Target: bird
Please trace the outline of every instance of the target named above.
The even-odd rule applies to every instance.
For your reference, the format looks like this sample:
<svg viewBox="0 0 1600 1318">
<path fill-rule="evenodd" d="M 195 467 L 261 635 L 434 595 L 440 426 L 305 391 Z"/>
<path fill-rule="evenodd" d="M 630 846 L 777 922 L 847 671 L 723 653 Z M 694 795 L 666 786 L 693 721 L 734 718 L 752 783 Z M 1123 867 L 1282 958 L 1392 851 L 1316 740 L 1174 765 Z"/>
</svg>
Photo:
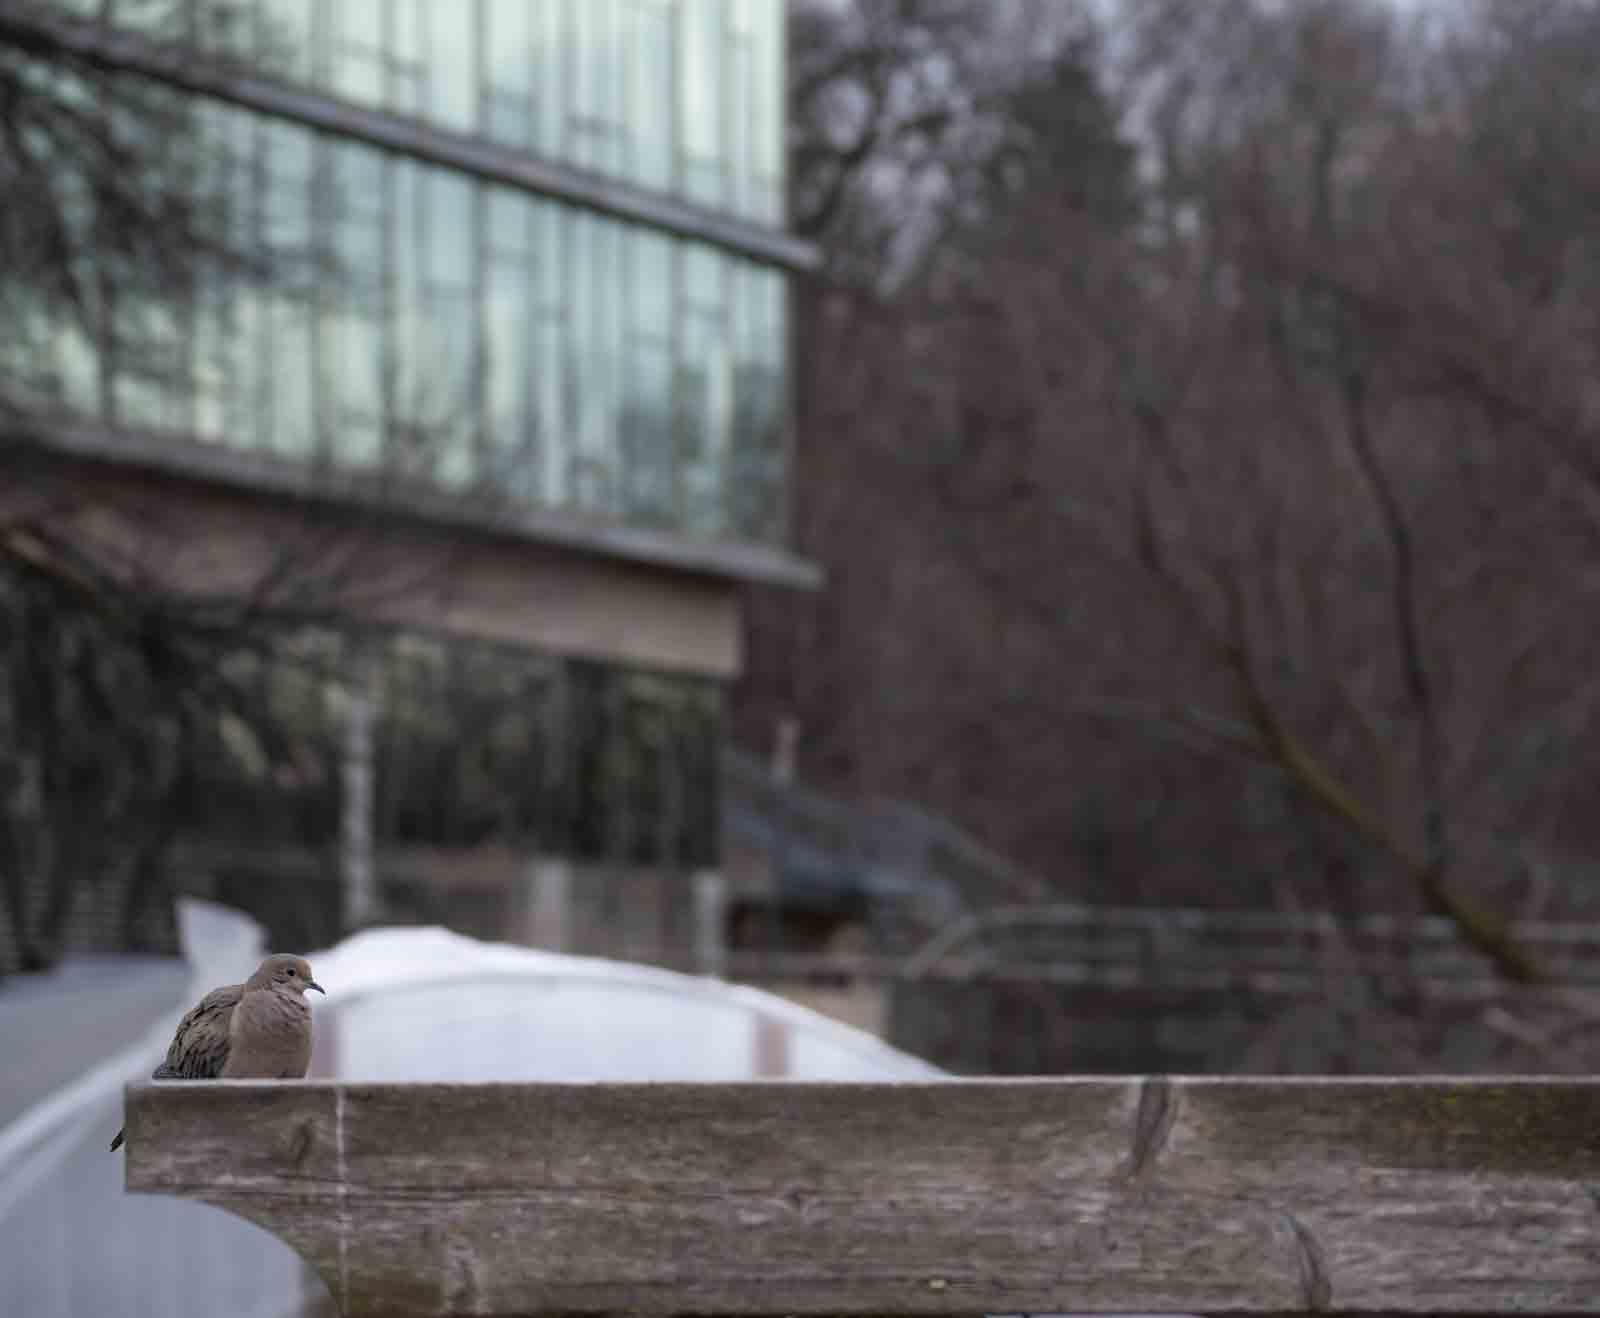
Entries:
<svg viewBox="0 0 1600 1318">
<path fill-rule="evenodd" d="M 311 1057 L 312 1023 L 306 991 L 327 992 L 314 978 L 307 960 L 287 953 L 267 956 L 245 983 L 222 986 L 209 992 L 181 1019 L 163 1062 L 152 1072 L 152 1079 L 296 1079 L 304 1077 Z M 114 1153 L 125 1141 L 125 1128 L 115 1136 L 109 1147 Z"/>
</svg>

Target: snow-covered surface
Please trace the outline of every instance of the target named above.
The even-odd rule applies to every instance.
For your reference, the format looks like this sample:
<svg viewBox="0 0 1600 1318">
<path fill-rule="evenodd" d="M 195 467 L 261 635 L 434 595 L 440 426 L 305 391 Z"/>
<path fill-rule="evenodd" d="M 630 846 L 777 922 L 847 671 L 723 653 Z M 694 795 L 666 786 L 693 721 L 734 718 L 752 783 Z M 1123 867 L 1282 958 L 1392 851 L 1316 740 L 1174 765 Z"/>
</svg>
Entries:
<svg viewBox="0 0 1600 1318">
<path fill-rule="evenodd" d="M 727 1081 L 774 1075 L 795 1080 L 924 1080 L 940 1078 L 941 1071 L 858 1030 L 761 990 L 629 963 L 560 955 L 512 945 L 479 942 L 436 927 L 366 931 L 313 958 L 313 970 L 328 992 L 327 1004 L 316 1003 L 319 1027 L 331 1037 L 329 1072 L 343 1079 L 367 1081 Z"/>
</svg>

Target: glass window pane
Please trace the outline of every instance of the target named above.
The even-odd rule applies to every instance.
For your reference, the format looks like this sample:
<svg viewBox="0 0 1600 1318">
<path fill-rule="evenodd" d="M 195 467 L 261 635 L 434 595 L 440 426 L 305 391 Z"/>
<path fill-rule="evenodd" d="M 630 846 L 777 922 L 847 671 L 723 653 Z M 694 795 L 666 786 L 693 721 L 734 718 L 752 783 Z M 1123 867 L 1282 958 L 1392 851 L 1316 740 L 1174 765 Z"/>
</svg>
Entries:
<svg viewBox="0 0 1600 1318">
<path fill-rule="evenodd" d="M 395 408 L 402 428 L 410 424 L 420 405 L 418 374 L 421 360 L 419 338 L 422 319 L 423 255 L 421 223 L 424 167 L 410 161 L 396 159 L 392 165 L 393 204 L 391 213 L 390 256 L 392 264 L 390 302 L 391 366 Z"/>
<path fill-rule="evenodd" d="M 169 391 L 164 382 L 157 378 L 121 369 L 113 376 L 113 392 L 116 421 L 121 424 L 141 429 L 155 430 L 169 428 L 171 424 Z"/>
<path fill-rule="evenodd" d="M 279 295 L 269 300 L 267 340 L 270 346 L 271 415 L 269 448 L 288 457 L 307 458 L 314 452 L 316 433 L 312 315 L 307 303 Z"/>
<path fill-rule="evenodd" d="M 628 241 L 632 257 L 632 272 L 635 306 L 634 333 L 641 338 L 666 346 L 670 344 L 673 318 L 673 242 L 662 235 L 645 230 L 630 232 Z"/>
<path fill-rule="evenodd" d="M 429 301 L 425 350 L 436 367 L 424 375 L 429 400 L 424 416 L 430 432 L 426 437 L 436 478 L 446 485 L 464 485 L 476 475 L 474 456 L 479 411 L 476 401 L 477 375 L 477 307 L 465 297 L 437 297 Z"/>
<path fill-rule="evenodd" d="M 463 484 L 475 475 L 473 456 L 477 426 L 477 309 L 470 297 L 435 294 L 420 302 L 406 302 L 395 308 L 396 352 L 407 368 L 396 373 L 398 433 L 395 461 L 412 473 L 431 473 L 434 478 L 449 484 Z"/>
<path fill-rule="evenodd" d="M 744 350 L 735 370 L 732 461 L 726 478 L 730 528 L 734 533 L 750 538 L 771 539 L 781 536 L 786 432 L 786 407 L 782 347 L 784 332 L 782 312 L 783 276 L 742 264 L 736 281 L 738 314 L 734 340 Z"/>
<path fill-rule="evenodd" d="M 783 111 L 786 92 L 784 69 L 784 26 L 782 5 L 768 1 L 761 5 L 756 16 L 752 92 L 754 199 L 752 217 L 774 225 L 783 221 L 785 147 L 783 137 Z"/>
<path fill-rule="evenodd" d="M 255 58 L 255 14 L 253 5 L 245 0 L 203 0 L 197 6 L 195 17 L 200 47 L 208 53 L 227 60 L 252 62 Z M 98 0 L 91 0 L 92 7 L 98 9 Z"/>
<path fill-rule="evenodd" d="M 710 316 L 721 316 L 724 310 L 723 257 L 718 250 L 701 244 L 685 244 L 682 250 L 684 278 L 683 298 L 688 307 Z"/>
<path fill-rule="evenodd" d="M 568 4 L 558 0 L 544 0 L 534 11 L 536 28 L 533 61 L 533 85 L 535 97 L 535 150 L 556 159 L 566 159 L 568 138 L 567 127 L 569 57 L 568 52 Z"/>
<path fill-rule="evenodd" d="M 485 189 L 487 216 L 486 221 L 489 249 L 497 259 L 531 260 L 533 250 L 531 229 L 533 202 L 525 195 L 509 188 L 493 187 Z"/>
<path fill-rule="evenodd" d="M 471 179 L 442 170 L 429 170 L 426 176 L 426 278 L 430 284 L 461 288 L 471 283 L 474 257 L 473 199 L 475 186 Z"/>
<path fill-rule="evenodd" d="M 70 408 L 88 413 L 98 412 L 100 407 L 100 356 L 97 345 L 81 325 L 66 320 L 59 324 L 54 335 L 54 365 L 58 377 L 62 401 Z"/>
<path fill-rule="evenodd" d="M 382 346 L 379 322 L 368 312 L 351 308 L 335 313 L 330 328 L 335 336 L 330 356 L 336 364 L 336 396 L 341 415 L 357 414 L 369 418 L 377 418 L 382 410 Z"/>
<path fill-rule="evenodd" d="M 568 238 L 571 231 L 571 210 L 555 203 L 535 202 L 534 221 L 535 228 L 534 239 L 537 253 L 536 296 L 540 314 L 560 318 L 566 315 L 568 292 L 566 284 Z"/>
<path fill-rule="evenodd" d="M 573 336 L 574 402 L 574 498 L 581 507 L 601 511 L 611 505 L 615 492 L 613 440 L 616 404 L 615 295 L 619 288 L 614 242 L 617 225 L 586 214 L 575 217 L 571 263 L 573 285 L 568 317 Z"/>
<path fill-rule="evenodd" d="M 488 101 L 487 133 L 494 138 L 518 146 L 532 146 L 534 93 L 532 59 L 536 6 L 527 0 L 484 0 L 485 45 L 484 59 Z"/>
<path fill-rule="evenodd" d="M 429 84 L 429 117 L 446 126 L 464 131 L 472 131 L 478 126 L 477 102 L 476 0 L 449 0 L 448 4 L 436 1 L 425 6 L 428 36 L 426 67 Z"/>
<path fill-rule="evenodd" d="M 569 500 L 569 452 L 567 418 L 567 398 L 574 392 L 568 379 L 570 365 L 564 324 L 555 318 L 542 317 L 535 323 L 535 358 L 533 379 L 536 406 L 535 439 L 538 459 L 537 486 L 539 497 L 551 506 L 564 506 Z"/>
<path fill-rule="evenodd" d="M 427 39 L 425 21 L 427 0 L 391 0 L 390 14 L 388 103 L 393 110 L 404 115 L 421 117 L 428 113 L 424 92 L 427 57 L 426 49 Z"/>
<path fill-rule="evenodd" d="M 574 149 L 571 158 L 581 166 L 603 172 L 614 172 L 620 168 L 623 142 L 621 119 L 623 91 L 618 78 L 621 69 L 616 0 L 585 0 L 575 8 L 575 58 L 568 132 Z"/>
<path fill-rule="evenodd" d="M 708 535 L 723 531 L 725 519 L 726 452 L 732 420 L 733 394 L 732 354 L 725 300 L 725 257 L 713 249 L 691 244 L 680 249 L 684 283 L 678 330 L 678 369 L 675 384 L 675 449 L 682 468 L 684 518 L 687 529 Z"/>
<path fill-rule="evenodd" d="M 329 16 L 337 25 L 332 41 L 330 85 L 334 93 L 359 103 L 376 105 L 383 103 L 384 0 L 337 0 L 337 6 L 329 9 Z"/>
<path fill-rule="evenodd" d="M 683 179 L 683 189 L 690 198 L 712 205 L 723 201 L 722 115 L 722 39 L 721 6 L 708 0 L 685 0 L 682 12 L 681 39 L 682 62 L 678 82 Z"/>
<path fill-rule="evenodd" d="M 334 147 L 330 185 L 332 246 L 339 283 L 345 295 L 373 302 L 380 291 L 384 273 L 383 227 L 385 205 L 387 157 L 379 151 L 346 142 Z"/>
<path fill-rule="evenodd" d="M 330 450 L 336 462 L 353 466 L 376 466 L 381 458 L 380 428 L 382 409 L 382 348 L 379 322 L 358 309 L 344 308 L 325 311 L 322 329 L 322 373 L 323 425 Z"/>
<path fill-rule="evenodd" d="M 267 428 L 270 420 L 270 359 L 267 339 L 270 329 L 268 310 L 262 293 L 245 285 L 237 290 L 228 309 L 228 317 L 212 347 L 223 382 L 221 428 L 224 441 L 240 448 L 256 448 L 268 442 Z"/>
<path fill-rule="evenodd" d="M 390 210 L 391 257 L 394 283 L 399 288 L 414 291 L 420 287 L 422 276 L 422 229 L 421 220 L 424 166 L 402 158 L 395 158 L 391 163 L 392 204 Z"/>
<path fill-rule="evenodd" d="M 263 237 L 268 246 L 285 255 L 303 254 L 309 249 L 311 238 L 311 189 L 316 139 L 309 130 L 279 121 L 265 120 L 263 124 L 264 139 L 262 146 L 267 175 L 262 192 Z"/>
<path fill-rule="evenodd" d="M 626 402 L 620 420 L 620 446 L 627 493 L 623 515 L 666 527 L 678 521 L 676 469 L 672 444 L 673 414 L 672 410 L 673 364 L 670 349 L 640 342 L 630 356 L 626 387 Z"/>
<path fill-rule="evenodd" d="M 634 8 L 635 20 L 632 48 L 632 80 L 629 92 L 633 149 L 632 173 L 635 180 L 645 186 L 669 191 L 673 187 L 674 147 L 672 136 L 673 46 L 674 28 L 672 7 L 657 0 L 643 0 Z"/>
<path fill-rule="evenodd" d="M 359 50 L 372 57 L 381 55 L 384 47 L 384 16 L 385 0 L 333 0 L 332 4 L 324 0 L 329 13 L 337 15 L 337 30 L 335 39 L 339 45 Z"/>
<path fill-rule="evenodd" d="M 480 416 L 481 355 L 479 349 L 478 303 L 475 293 L 476 240 L 475 201 L 477 186 L 473 180 L 442 170 L 429 169 L 424 172 L 424 265 L 419 302 L 413 306 L 413 359 L 409 385 L 413 405 L 411 419 L 421 458 L 439 481 L 461 485 L 476 476 L 473 456 Z"/>
<path fill-rule="evenodd" d="M 187 6 L 173 4 L 170 0 L 114 0 L 112 19 L 119 26 L 136 30 L 155 40 L 173 42 L 186 40 L 188 35 Z"/>
<path fill-rule="evenodd" d="M 492 478 L 498 486 L 517 497 L 527 497 L 533 493 L 534 475 L 530 468 L 532 417 L 529 395 L 532 324 L 531 291 L 526 267 L 518 265 L 494 266 L 485 299 L 485 393 Z"/>
<path fill-rule="evenodd" d="M 258 0 L 257 58 L 264 71 L 294 81 L 308 82 L 312 80 L 313 25 L 315 0 Z"/>
<path fill-rule="evenodd" d="M 753 208 L 749 185 L 752 163 L 752 62 L 748 39 L 730 39 L 725 48 L 725 140 L 723 146 L 725 157 L 725 201 L 736 213 L 749 214 Z"/>
</svg>

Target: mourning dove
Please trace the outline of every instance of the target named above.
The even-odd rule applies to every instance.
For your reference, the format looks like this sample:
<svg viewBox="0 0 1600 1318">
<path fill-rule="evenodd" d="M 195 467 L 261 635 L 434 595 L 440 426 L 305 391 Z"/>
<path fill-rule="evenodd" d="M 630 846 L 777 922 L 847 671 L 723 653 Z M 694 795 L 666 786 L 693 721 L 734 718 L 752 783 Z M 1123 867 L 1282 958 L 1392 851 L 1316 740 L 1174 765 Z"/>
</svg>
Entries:
<svg viewBox="0 0 1600 1318">
<path fill-rule="evenodd" d="M 267 957 L 246 982 L 213 989 L 181 1019 L 163 1062 L 152 1074 L 152 1079 L 296 1079 L 304 1077 L 310 1060 L 312 1044 L 311 1012 L 304 995 L 308 989 L 326 992 L 314 979 L 309 964 L 297 955 L 277 954 Z M 110 1146 L 113 1152 L 123 1144 L 125 1132 L 120 1129 Z"/>
</svg>

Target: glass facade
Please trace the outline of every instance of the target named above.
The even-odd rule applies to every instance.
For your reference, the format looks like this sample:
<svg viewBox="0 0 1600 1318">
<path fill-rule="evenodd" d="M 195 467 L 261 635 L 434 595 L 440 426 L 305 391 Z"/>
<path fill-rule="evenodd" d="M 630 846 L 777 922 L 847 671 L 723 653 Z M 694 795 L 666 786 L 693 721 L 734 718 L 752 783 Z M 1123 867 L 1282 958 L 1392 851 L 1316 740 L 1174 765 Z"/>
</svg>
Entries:
<svg viewBox="0 0 1600 1318">
<path fill-rule="evenodd" d="M 773 0 L 311 0 L 256 0 L 249 23 L 235 22 L 210 38 L 213 52 L 245 60 L 343 99 L 492 140 L 774 226 L 782 222 L 783 6 Z"/>
<path fill-rule="evenodd" d="M 509 846 L 523 852 L 687 870 L 715 862 L 717 835 L 721 701 L 719 685 L 708 679 L 648 673 L 499 646 L 402 631 L 356 638 L 336 631 L 306 630 L 280 637 L 274 651 L 240 653 L 224 672 L 238 707 L 265 714 L 254 726 L 272 728 L 269 742 L 242 719 L 227 719 L 196 729 L 192 832 L 260 847 L 286 847 L 326 855 L 336 846 L 340 822 L 338 784 L 344 750 L 345 673 L 353 670 L 353 644 L 375 659 L 376 841 L 380 848 Z"/>
<path fill-rule="evenodd" d="M 784 8 L 781 0 L 54 0 L 55 5 L 79 15 L 99 14 L 164 42 L 175 42 L 350 102 L 491 140 L 766 224 L 783 223 Z"/>
<path fill-rule="evenodd" d="M 224 215 L 234 248 L 263 257 L 270 279 L 214 268 L 156 300 L 111 290 L 99 339 L 64 321 L 0 364 L 58 402 L 112 422 L 353 470 L 381 470 L 543 507 L 713 539 L 780 541 L 786 445 L 786 276 L 723 250 L 297 124 L 194 97 L 194 187 Z M 77 0 L 66 7 L 253 66 L 327 94 L 524 149 L 745 218 L 777 224 L 781 203 L 781 0 L 250 0 Z"/>
</svg>

